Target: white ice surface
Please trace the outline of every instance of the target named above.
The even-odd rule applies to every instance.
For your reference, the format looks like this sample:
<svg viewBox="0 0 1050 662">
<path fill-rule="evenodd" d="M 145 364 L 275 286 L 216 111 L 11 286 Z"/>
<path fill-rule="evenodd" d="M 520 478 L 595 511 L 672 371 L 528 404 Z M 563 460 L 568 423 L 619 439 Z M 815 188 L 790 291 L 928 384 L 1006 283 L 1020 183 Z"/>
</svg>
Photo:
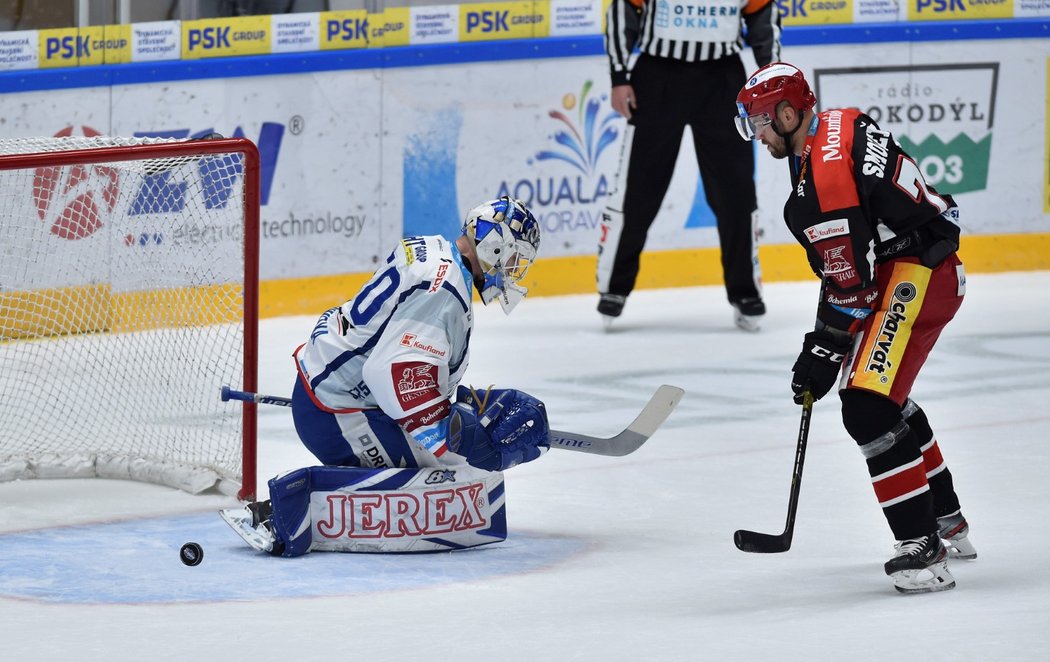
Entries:
<svg viewBox="0 0 1050 662">
<path fill-rule="evenodd" d="M 1050 660 L 1050 386 L 1050 272 L 970 276 L 968 299 L 931 356 L 912 396 L 928 413 L 958 488 L 980 558 L 951 564 L 959 587 L 946 593 L 901 597 L 881 571 L 893 541 L 874 498 L 862 457 L 842 429 L 835 397 L 816 404 L 794 542 L 785 555 L 748 555 L 735 550 L 731 534 L 739 527 L 779 534 L 784 522 L 799 411 L 789 400 L 789 370 L 812 318 L 815 283 L 768 284 L 769 314 L 760 335 L 735 330 L 721 287 L 635 292 L 611 333 L 602 332 L 591 295 L 527 300 L 507 319 L 498 308 L 479 309 L 468 383 L 519 387 L 547 401 L 552 427 L 608 436 L 625 426 L 659 383 L 682 386 L 687 396 L 662 429 L 637 453 L 620 459 L 557 451 L 507 473 L 508 542 L 470 552 L 389 557 L 316 553 L 292 561 L 254 554 L 213 513 L 234 501 L 218 495 L 192 496 L 162 487 L 104 480 L 30 481 L 0 484 L 0 660 L 433 660 L 531 662 L 538 660 Z M 290 352 L 312 328 L 312 317 L 264 321 L 261 391 L 286 396 L 293 377 Z M 260 484 L 278 472 L 314 462 L 296 441 L 287 409 L 263 408 L 260 415 Z M 191 569 L 178 562 L 178 546 L 193 538 L 205 546 L 204 563 Z"/>
</svg>

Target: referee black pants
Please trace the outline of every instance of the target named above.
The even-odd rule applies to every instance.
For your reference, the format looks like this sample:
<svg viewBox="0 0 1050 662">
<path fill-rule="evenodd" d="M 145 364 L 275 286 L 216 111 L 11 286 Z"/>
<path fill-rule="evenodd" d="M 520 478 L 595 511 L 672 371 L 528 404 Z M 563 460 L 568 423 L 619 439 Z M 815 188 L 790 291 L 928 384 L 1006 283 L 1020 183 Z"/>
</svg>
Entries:
<svg viewBox="0 0 1050 662">
<path fill-rule="evenodd" d="M 708 203 L 716 216 L 724 281 L 730 302 L 759 295 L 757 251 L 753 214 L 757 207 L 754 180 L 754 156 L 752 143 L 741 140 L 735 129 L 733 118 L 737 113 L 735 99 L 747 76 L 739 55 L 713 61 L 689 63 L 642 54 L 632 70 L 630 79 L 637 103 L 625 137 L 616 187 L 608 202 L 606 224 L 616 226 L 622 212 L 622 226 L 604 228 L 598 266 L 598 288 L 601 293 L 628 295 L 634 288 L 647 235 L 669 187 L 686 125 L 691 129 L 697 161 Z"/>
</svg>

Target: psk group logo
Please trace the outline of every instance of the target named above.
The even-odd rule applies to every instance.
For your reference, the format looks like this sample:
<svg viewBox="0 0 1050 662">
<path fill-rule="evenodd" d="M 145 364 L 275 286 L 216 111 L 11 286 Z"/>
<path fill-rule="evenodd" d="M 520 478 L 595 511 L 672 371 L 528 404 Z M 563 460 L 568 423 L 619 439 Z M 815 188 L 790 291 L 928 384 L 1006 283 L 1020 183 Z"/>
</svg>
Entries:
<svg viewBox="0 0 1050 662">
<path fill-rule="evenodd" d="M 775 0 L 784 25 L 794 25 L 843 24 L 853 22 L 853 0 Z M 894 2 L 894 13 L 896 6 Z"/>
<path fill-rule="evenodd" d="M 1014 0 L 909 0 L 907 4 L 907 18 L 912 21 L 923 20 L 944 20 L 1010 18 L 1014 15 Z"/>
<path fill-rule="evenodd" d="M 33 193 L 35 206 L 40 220 L 49 225 L 51 234 L 66 240 L 80 240 L 92 235 L 104 226 L 104 219 L 113 209 L 117 200 L 119 189 L 118 175 L 115 169 L 97 165 L 74 165 L 69 167 L 46 166 L 34 170 Z M 88 126 L 81 126 L 80 130 L 85 137 L 99 136 L 100 132 Z M 69 126 L 56 133 L 55 137 L 66 137 L 74 135 L 75 127 Z"/>
<path fill-rule="evenodd" d="M 914 157 L 928 183 L 942 193 L 960 193 L 983 190 L 987 187 L 999 63 L 986 63 L 902 66 L 814 70 L 815 92 L 823 108 L 855 106 L 871 117 L 882 130 L 891 132 L 905 150 Z"/>
<path fill-rule="evenodd" d="M 588 79 L 578 95 L 567 93 L 561 99 L 561 109 L 550 110 L 547 115 L 557 122 L 555 132 L 548 137 L 551 146 L 538 152 L 527 162 L 530 167 L 544 162 L 553 167 L 542 169 L 546 174 L 500 183 L 498 196 L 510 195 L 523 201 L 538 218 L 547 232 L 560 232 L 596 228 L 600 221 L 602 200 L 610 193 L 606 177 L 598 168 L 601 158 L 609 146 L 615 143 L 620 133 L 618 126 L 619 115 L 607 107 L 605 94 L 599 97 L 591 96 L 593 83 Z"/>
</svg>

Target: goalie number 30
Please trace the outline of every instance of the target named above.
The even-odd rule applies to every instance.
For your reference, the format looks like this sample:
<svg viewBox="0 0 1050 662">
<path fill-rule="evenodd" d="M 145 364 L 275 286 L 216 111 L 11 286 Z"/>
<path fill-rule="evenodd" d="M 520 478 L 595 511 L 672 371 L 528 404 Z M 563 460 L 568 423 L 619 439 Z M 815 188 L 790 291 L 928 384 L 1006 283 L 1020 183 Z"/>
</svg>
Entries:
<svg viewBox="0 0 1050 662">
<path fill-rule="evenodd" d="M 349 313 L 351 320 L 355 326 L 363 326 L 368 324 L 380 311 L 391 295 L 397 291 L 400 284 L 400 275 L 396 267 L 391 267 L 375 277 L 363 287 L 351 306 Z"/>
</svg>

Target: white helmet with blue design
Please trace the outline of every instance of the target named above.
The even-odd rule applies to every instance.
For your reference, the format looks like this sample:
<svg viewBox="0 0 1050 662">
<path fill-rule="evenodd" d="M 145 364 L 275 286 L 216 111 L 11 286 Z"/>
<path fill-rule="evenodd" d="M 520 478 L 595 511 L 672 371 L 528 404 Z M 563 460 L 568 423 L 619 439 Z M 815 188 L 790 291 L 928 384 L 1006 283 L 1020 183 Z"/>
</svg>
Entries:
<svg viewBox="0 0 1050 662">
<path fill-rule="evenodd" d="M 526 289 L 518 284 L 525 275 L 537 255 L 540 237 L 539 225 L 536 219 L 521 201 L 505 196 L 499 199 L 483 203 L 468 212 L 463 227 L 463 233 L 473 242 L 483 276 L 477 283 L 482 301 L 485 305 L 498 298 L 504 312 L 508 314 L 527 293 Z"/>
</svg>

